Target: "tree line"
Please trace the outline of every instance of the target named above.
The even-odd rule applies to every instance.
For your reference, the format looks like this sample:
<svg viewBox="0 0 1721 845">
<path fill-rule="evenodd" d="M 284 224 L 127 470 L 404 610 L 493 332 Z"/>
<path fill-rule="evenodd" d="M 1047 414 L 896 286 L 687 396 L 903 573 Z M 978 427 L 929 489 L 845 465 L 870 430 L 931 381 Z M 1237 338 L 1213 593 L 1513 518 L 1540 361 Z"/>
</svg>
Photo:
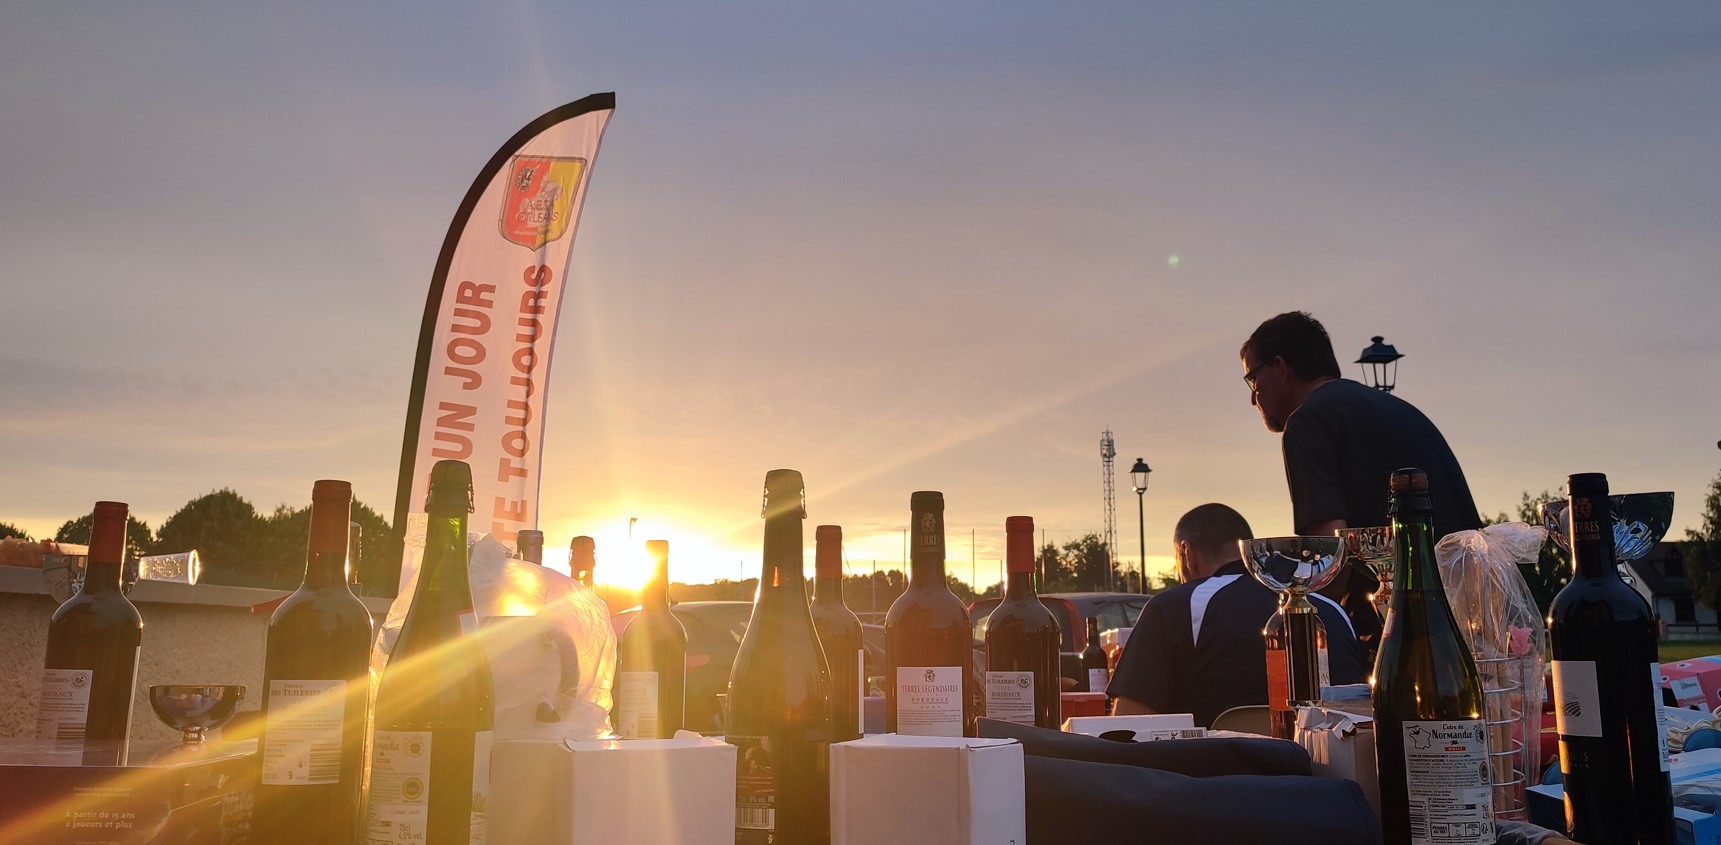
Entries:
<svg viewBox="0 0 1721 845">
<path fill-rule="evenodd" d="M 296 588 L 303 576 L 311 506 L 296 507 L 281 504 L 268 514 L 260 513 L 253 504 L 232 490 L 224 488 L 190 500 L 155 529 L 135 516 L 128 517 L 127 558 L 197 550 L 202 567 L 201 583 L 289 590 Z M 357 573 L 362 582 L 366 573 L 385 571 L 390 556 L 399 559 L 399 542 L 392 537 L 389 522 L 367 504 L 353 500 L 351 520 L 362 528 Z M 65 521 L 50 539 L 56 542 L 88 545 L 94 513 Z M 0 522 L 0 536 L 33 539 L 14 526 Z"/>
</svg>

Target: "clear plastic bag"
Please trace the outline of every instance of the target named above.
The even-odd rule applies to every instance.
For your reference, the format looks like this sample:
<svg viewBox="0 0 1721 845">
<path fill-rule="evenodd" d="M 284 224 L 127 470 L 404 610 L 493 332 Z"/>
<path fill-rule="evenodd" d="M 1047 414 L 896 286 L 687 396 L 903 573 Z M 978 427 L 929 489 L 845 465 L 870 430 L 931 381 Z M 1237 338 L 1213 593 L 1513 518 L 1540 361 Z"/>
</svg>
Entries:
<svg viewBox="0 0 1721 845">
<path fill-rule="evenodd" d="M 1458 531 L 1439 540 L 1435 550 L 1448 600 L 1475 659 L 1486 697 L 1495 788 L 1495 816 L 1510 819 L 1527 819 L 1525 789 L 1538 782 L 1541 769 L 1540 737 L 1544 692 L 1544 658 L 1547 635 L 1544 619 L 1518 566 L 1535 562 L 1546 539 L 1546 529 L 1521 523 L 1503 523 L 1478 530 Z"/>
<path fill-rule="evenodd" d="M 508 546 L 486 534 L 471 544 L 468 569 L 474 605 L 494 684 L 496 739 L 590 740 L 611 736 L 608 716 L 616 657 L 616 642 L 607 606 L 586 586 L 558 572 L 514 558 Z M 420 514 L 418 520 L 409 520 L 406 535 L 407 552 L 400 592 L 379 630 L 372 665 L 380 672 L 409 607 L 423 550 L 425 524 Z"/>
</svg>

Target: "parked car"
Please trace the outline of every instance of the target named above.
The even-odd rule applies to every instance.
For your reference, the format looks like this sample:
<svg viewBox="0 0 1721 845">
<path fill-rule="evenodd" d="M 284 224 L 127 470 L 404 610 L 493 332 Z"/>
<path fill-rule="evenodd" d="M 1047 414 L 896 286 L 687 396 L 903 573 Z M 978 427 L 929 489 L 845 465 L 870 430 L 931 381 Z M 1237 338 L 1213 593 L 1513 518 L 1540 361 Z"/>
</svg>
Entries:
<svg viewBox="0 0 1721 845">
<path fill-rule="evenodd" d="M 740 642 L 750 620 L 753 603 L 746 601 L 697 601 L 672 604 L 671 611 L 682 624 L 688 636 L 685 693 L 685 728 L 706 733 L 722 733 L 724 728 L 718 693 L 726 694 Z M 866 652 L 866 674 L 869 678 L 884 673 L 883 630 L 881 626 L 863 625 L 863 646 Z M 612 624 L 618 638 L 639 608 L 635 607 L 612 614 Z"/>
<path fill-rule="evenodd" d="M 1060 675 L 1072 679 L 1082 679 L 1080 654 L 1086 647 L 1086 622 L 1089 617 L 1097 617 L 1100 630 L 1132 627 L 1150 596 L 1130 593 L 1088 592 L 1043 593 L 1038 598 L 1052 613 L 1059 626 L 1062 637 Z M 997 598 L 979 599 L 969 606 L 975 649 L 983 651 L 988 619 L 1001 600 Z"/>
</svg>

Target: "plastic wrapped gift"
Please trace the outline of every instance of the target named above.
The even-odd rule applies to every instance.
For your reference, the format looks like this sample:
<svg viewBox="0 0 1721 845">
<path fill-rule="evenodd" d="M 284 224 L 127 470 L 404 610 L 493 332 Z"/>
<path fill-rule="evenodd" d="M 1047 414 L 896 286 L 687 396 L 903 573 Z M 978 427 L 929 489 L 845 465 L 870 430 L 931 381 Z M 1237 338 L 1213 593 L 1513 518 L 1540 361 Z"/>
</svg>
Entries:
<svg viewBox="0 0 1721 845">
<path fill-rule="evenodd" d="M 1538 606 L 1518 567 L 1535 563 L 1548 534 L 1545 529 L 1520 523 L 1502 523 L 1479 530 L 1458 531 L 1439 539 L 1435 551 L 1450 606 L 1464 632 L 1484 688 L 1495 789 L 1494 808 L 1497 818 L 1527 820 L 1526 787 L 1538 781 L 1542 765 L 1540 743 L 1546 627 Z"/>
</svg>

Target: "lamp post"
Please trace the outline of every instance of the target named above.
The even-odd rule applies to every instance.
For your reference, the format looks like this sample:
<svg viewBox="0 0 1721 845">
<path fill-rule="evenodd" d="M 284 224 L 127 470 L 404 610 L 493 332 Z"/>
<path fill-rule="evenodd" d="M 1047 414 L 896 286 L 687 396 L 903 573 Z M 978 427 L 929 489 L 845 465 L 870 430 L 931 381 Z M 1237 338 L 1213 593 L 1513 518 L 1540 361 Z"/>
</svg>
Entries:
<svg viewBox="0 0 1721 845">
<path fill-rule="evenodd" d="M 1394 389 L 1396 377 L 1396 361 L 1404 356 L 1396 350 L 1394 346 L 1384 343 L 1382 336 L 1373 336 L 1371 345 L 1364 350 L 1356 363 L 1363 366 L 1364 375 L 1371 387 L 1389 393 Z"/>
<path fill-rule="evenodd" d="M 1145 538 L 1144 515 L 1144 494 L 1147 487 L 1150 468 L 1139 456 L 1130 471 L 1133 488 L 1138 497 L 1138 535 L 1140 543 L 1140 555 L 1138 569 L 1138 591 L 1145 593 Z"/>
</svg>

